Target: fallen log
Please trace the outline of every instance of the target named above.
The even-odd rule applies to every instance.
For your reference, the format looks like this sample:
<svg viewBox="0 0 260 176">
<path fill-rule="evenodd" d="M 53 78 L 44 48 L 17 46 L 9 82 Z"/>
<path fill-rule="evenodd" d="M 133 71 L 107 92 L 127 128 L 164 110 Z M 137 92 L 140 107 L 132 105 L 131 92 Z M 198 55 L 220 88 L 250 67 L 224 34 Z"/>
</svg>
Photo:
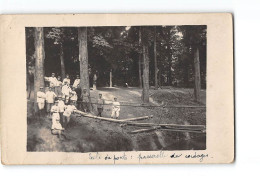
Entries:
<svg viewBox="0 0 260 176">
<path fill-rule="evenodd" d="M 127 133 L 135 134 L 137 133 L 150 132 L 156 130 L 156 128 L 151 128 L 147 129 L 143 129 L 135 130 Z"/>
<path fill-rule="evenodd" d="M 135 130 L 128 133 L 134 134 L 138 133 L 149 132 L 157 130 L 170 131 L 177 132 L 181 132 L 196 133 L 205 133 L 205 131 L 197 130 L 187 130 L 171 129 L 165 129 L 158 127 L 154 128 L 144 129 L 141 129 Z"/>
<path fill-rule="evenodd" d="M 127 125 L 131 126 L 146 127 L 158 127 L 166 129 L 181 130 L 199 130 L 203 131 L 204 130 L 205 132 L 205 126 L 201 125 L 185 125 L 169 124 L 163 124 L 147 123 L 141 123 L 129 122 L 124 125 Z"/>
<path fill-rule="evenodd" d="M 145 116 L 141 117 L 137 117 L 133 118 L 123 119 L 120 121 L 124 122 L 131 121 L 142 120 L 151 118 L 154 116 Z"/>
<path fill-rule="evenodd" d="M 165 129 L 161 128 L 158 130 L 168 131 L 179 132 L 183 132 L 196 133 L 205 133 L 205 131 L 201 130 L 187 130 L 173 129 Z"/>
<path fill-rule="evenodd" d="M 83 116 L 91 118 L 96 119 L 107 121 L 118 123 L 124 123 L 129 121 L 142 120 L 152 118 L 152 116 L 134 117 L 136 118 L 121 119 L 121 120 L 109 118 L 101 117 L 96 116 L 91 114 L 92 113 L 87 113 L 77 110 L 74 111 L 74 112 Z"/>
</svg>

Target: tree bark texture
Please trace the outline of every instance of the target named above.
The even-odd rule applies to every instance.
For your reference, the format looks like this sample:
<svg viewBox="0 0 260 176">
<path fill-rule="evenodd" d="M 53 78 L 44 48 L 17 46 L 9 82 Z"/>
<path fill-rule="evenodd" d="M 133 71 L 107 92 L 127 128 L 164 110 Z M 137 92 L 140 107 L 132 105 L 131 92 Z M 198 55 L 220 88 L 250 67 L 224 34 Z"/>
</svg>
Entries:
<svg viewBox="0 0 260 176">
<path fill-rule="evenodd" d="M 83 92 L 84 87 L 85 88 L 86 88 L 88 93 L 90 93 L 89 80 L 88 60 L 88 56 L 87 39 L 87 28 L 85 27 L 80 27 L 79 29 L 78 27 L 78 32 L 79 48 L 79 52 L 80 70 L 80 85 Z"/>
<path fill-rule="evenodd" d="M 154 27 L 154 67 L 155 71 L 154 69 L 155 77 L 155 89 L 158 89 L 158 71 L 157 60 L 157 56 L 156 41 L 156 27 Z"/>
<path fill-rule="evenodd" d="M 61 75 L 62 81 L 65 77 L 65 69 L 64 56 L 63 45 L 61 42 L 60 51 L 60 55 L 61 69 Z"/>
<path fill-rule="evenodd" d="M 199 52 L 199 50 L 197 47 L 194 54 L 194 80 L 195 84 L 194 87 L 194 91 L 195 101 L 200 102 L 200 95 L 201 85 L 200 70 Z"/>
<path fill-rule="evenodd" d="M 44 32 L 42 27 L 36 27 L 34 33 L 34 40 L 35 50 L 35 65 L 34 84 L 34 108 L 36 113 L 38 111 L 37 100 L 37 93 L 40 89 L 40 87 L 44 87 L 44 61 L 45 57 L 44 44 Z"/>
</svg>

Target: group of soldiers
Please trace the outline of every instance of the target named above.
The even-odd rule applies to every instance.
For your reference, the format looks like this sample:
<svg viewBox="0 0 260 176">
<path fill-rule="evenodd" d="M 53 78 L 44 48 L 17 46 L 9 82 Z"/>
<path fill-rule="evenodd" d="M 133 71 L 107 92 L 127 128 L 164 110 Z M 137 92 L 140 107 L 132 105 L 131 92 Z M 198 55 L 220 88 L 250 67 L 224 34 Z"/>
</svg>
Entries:
<svg viewBox="0 0 260 176">
<path fill-rule="evenodd" d="M 45 81 L 49 82 L 49 87 L 46 87 L 46 93 L 43 87 L 41 87 L 37 94 L 38 113 L 39 117 L 43 117 L 45 114 L 45 110 L 46 110 L 48 118 L 52 119 L 52 134 L 56 134 L 60 137 L 62 133 L 65 129 L 70 119 L 71 114 L 76 110 L 79 109 L 85 112 L 90 112 L 91 106 L 90 96 L 85 87 L 81 93 L 80 82 L 80 78 L 78 74 L 71 88 L 70 83 L 70 78 L 68 74 L 62 82 L 60 75 L 56 78 L 54 73 L 52 73 L 51 77 L 45 77 Z M 111 118 L 118 118 L 120 110 L 120 104 L 115 97 L 112 103 L 112 111 Z M 100 93 L 97 102 L 97 106 L 98 116 L 102 116 L 103 108 L 104 110 L 105 101 Z"/>
</svg>

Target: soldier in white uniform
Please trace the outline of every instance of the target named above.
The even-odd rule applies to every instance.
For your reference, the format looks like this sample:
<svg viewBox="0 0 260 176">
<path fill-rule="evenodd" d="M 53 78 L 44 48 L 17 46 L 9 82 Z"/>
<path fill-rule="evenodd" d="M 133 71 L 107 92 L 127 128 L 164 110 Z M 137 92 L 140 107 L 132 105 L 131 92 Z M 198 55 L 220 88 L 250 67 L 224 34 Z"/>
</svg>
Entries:
<svg viewBox="0 0 260 176">
<path fill-rule="evenodd" d="M 58 94 L 58 96 L 62 95 L 62 86 L 61 77 L 59 76 L 58 75 L 57 80 L 55 87 L 55 91 L 57 92 L 55 92 L 57 96 Z"/>
<path fill-rule="evenodd" d="M 44 111 L 45 102 L 46 96 L 46 95 L 43 90 L 43 87 L 40 87 L 40 91 L 37 92 L 37 102 L 39 110 L 39 117 L 42 117 L 44 113 L 43 111 Z"/>
<path fill-rule="evenodd" d="M 50 89 L 46 92 L 46 96 L 47 110 L 48 116 L 50 119 L 51 115 L 51 108 L 54 103 L 54 102 L 56 95 L 53 91 L 53 88 L 48 88 Z"/>
<path fill-rule="evenodd" d="M 64 116 L 63 121 L 64 128 L 65 130 L 65 126 L 66 128 L 70 120 L 71 114 L 75 111 L 73 110 L 77 110 L 76 106 L 75 105 L 75 101 L 71 101 L 70 103 L 71 104 L 67 106 L 66 105 L 65 110 L 63 114 L 63 118 Z"/>
<path fill-rule="evenodd" d="M 65 103 L 66 105 L 69 101 L 69 98 L 71 90 L 71 88 L 70 88 L 68 83 L 66 82 L 65 82 L 62 88 L 62 90 L 63 98 L 65 99 Z"/>
<path fill-rule="evenodd" d="M 79 87 L 80 81 L 80 77 L 81 76 L 77 75 L 77 78 L 76 78 L 72 87 L 76 88 L 75 89 Z"/>
<path fill-rule="evenodd" d="M 53 135 L 58 135 L 59 139 L 61 137 L 62 131 L 65 129 L 63 128 L 62 127 L 62 126 L 60 122 L 59 109 L 58 103 L 60 103 L 56 100 L 54 105 L 53 105 L 51 109 L 52 117 L 52 128 L 51 128 L 52 130 L 51 131 Z"/>
<path fill-rule="evenodd" d="M 73 87 L 71 91 L 70 92 L 70 99 L 71 101 L 75 101 L 76 102 L 78 98 L 77 95 L 77 94 L 74 87 Z"/>
<path fill-rule="evenodd" d="M 66 81 L 69 86 L 70 84 L 70 79 L 68 74 L 67 74 L 65 79 L 64 77 L 63 84 L 64 86 Z"/>
<path fill-rule="evenodd" d="M 63 114 L 66 106 L 62 98 L 62 96 L 59 96 L 58 99 L 58 105 L 59 109 L 60 121 L 63 127 Z"/>
<path fill-rule="evenodd" d="M 115 96 L 114 101 L 112 104 L 112 111 L 111 118 L 116 118 L 116 120 L 119 116 L 120 108 L 120 104 L 117 100 L 117 96 L 116 98 Z"/>
<path fill-rule="evenodd" d="M 49 82 L 49 87 L 54 88 L 55 88 L 56 84 L 57 86 L 57 81 L 58 81 L 56 77 L 55 78 L 55 73 L 52 73 L 51 77 L 45 77 L 45 80 Z M 55 93 L 55 90 L 54 91 Z"/>
</svg>

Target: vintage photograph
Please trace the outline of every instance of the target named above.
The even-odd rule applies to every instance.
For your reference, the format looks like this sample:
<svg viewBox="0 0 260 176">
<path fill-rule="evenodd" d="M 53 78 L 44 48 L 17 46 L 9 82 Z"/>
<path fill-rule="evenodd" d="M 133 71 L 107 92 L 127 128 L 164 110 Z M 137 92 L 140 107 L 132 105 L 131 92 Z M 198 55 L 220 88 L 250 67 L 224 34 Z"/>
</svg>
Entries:
<svg viewBox="0 0 260 176">
<path fill-rule="evenodd" d="M 193 150 L 207 150 L 206 131 L 206 96 L 207 74 L 207 25 L 179 25 L 161 26 L 77 26 L 73 27 L 61 26 L 37 27 L 31 26 L 25 27 L 26 52 L 26 80 L 27 102 L 27 152 L 77 152 L 82 153 L 91 152 L 130 151 Z"/>
</svg>

